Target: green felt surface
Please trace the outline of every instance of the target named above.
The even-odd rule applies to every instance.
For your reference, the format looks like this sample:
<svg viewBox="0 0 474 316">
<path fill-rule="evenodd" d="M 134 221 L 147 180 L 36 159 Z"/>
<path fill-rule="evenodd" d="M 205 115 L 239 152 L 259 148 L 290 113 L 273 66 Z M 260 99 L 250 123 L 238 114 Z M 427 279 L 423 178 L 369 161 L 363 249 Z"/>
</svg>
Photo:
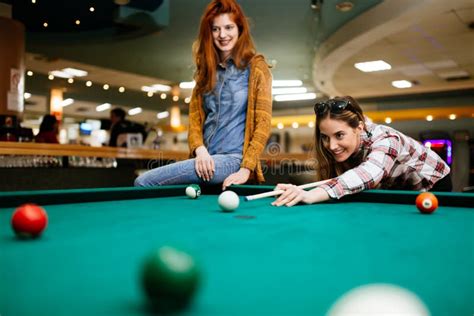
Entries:
<svg viewBox="0 0 474 316">
<path fill-rule="evenodd" d="M 433 215 L 421 215 L 414 205 L 388 204 L 361 202 L 335 202 L 315 205 L 277 208 L 270 206 L 271 199 L 243 202 L 235 213 L 221 213 L 217 205 L 217 195 L 205 195 L 194 201 L 184 196 L 51 205 L 45 207 L 49 216 L 49 225 L 43 236 L 36 240 L 25 241 L 16 239 L 9 225 L 13 207 L 0 209 L 0 315 L 149 315 L 139 280 L 143 261 L 152 250 L 162 245 L 173 245 L 191 252 L 200 264 L 203 278 L 192 305 L 182 314 L 187 315 L 323 315 L 342 294 L 357 286 L 370 283 L 393 283 L 414 292 L 424 301 L 433 315 L 472 315 L 474 310 L 474 210 L 470 207 L 455 207 L 441 206 Z"/>
</svg>

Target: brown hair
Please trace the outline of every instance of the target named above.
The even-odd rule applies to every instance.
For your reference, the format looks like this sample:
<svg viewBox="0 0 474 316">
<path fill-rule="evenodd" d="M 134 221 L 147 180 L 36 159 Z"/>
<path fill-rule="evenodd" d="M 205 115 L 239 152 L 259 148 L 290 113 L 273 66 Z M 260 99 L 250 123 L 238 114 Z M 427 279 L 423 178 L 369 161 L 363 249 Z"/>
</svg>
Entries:
<svg viewBox="0 0 474 316">
<path fill-rule="evenodd" d="M 212 90 L 216 82 L 216 70 L 219 58 L 218 51 L 213 42 L 212 29 L 214 19 L 218 16 L 224 14 L 229 14 L 231 19 L 236 23 L 239 31 L 239 37 L 232 53 L 233 59 L 236 66 L 241 69 L 247 67 L 250 60 L 256 53 L 255 46 L 251 37 L 249 24 L 239 4 L 234 0 L 213 0 L 207 7 L 201 18 L 199 33 L 197 38 L 193 44 L 193 55 L 196 66 L 196 70 L 194 76 L 196 83 L 196 91 L 198 95 Z"/>
<path fill-rule="evenodd" d="M 345 171 L 344 164 L 337 162 L 329 151 L 324 145 L 321 136 L 320 127 L 321 121 L 328 118 L 345 122 L 352 128 L 357 128 L 361 122 L 365 126 L 365 120 L 362 109 L 356 100 L 349 96 L 344 96 L 342 97 L 336 97 L 332 100 L 342 100 L 348 102 L 348 106 L 338 114 L 330 111 L 331 110 L 326 111 L 320 115 L 316 115 L 315 132 L 315 144 L 314 146 L 316 175 L 318 180 L 330 179 L 339 175 Z"/>
</svg>

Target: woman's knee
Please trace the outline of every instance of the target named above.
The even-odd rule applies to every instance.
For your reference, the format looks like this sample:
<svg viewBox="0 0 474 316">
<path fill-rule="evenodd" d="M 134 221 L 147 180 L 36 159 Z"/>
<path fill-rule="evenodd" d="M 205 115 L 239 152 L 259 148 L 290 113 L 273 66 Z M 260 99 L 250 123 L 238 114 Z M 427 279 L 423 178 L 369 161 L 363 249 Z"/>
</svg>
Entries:
<svg viewBox="0 0 474 316">
<path fill-rule="evenodd" d="M 137 187 L 142 187 L 147 186 L 144 180 L 144 175 L 141 175 L 137 177 L 134 181 L 134 186 Z"/>
</svg>

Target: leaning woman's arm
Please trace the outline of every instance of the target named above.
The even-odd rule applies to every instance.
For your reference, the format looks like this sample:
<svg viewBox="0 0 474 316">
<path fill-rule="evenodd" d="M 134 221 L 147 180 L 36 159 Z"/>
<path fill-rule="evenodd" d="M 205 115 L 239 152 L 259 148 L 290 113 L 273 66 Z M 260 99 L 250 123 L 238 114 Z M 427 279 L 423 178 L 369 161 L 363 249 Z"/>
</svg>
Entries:
<svg viewBox="0 0 474 316">
<path fill-rule="evenodd" d="M 255 112 L 255 122 L 254 129 L 251 133 L 251 136 L 248 148 L 244 154 L 241 167 L 252 171 L 256 168 L 258 160 L 264 149 L 270 134 L 271 130 L 272 100 L 271 88 L 272 86 L 272 78 L 270 70 L 264 61 L 261 61 L 262 65 L 255 68 L 256 83 L 256 87 L 248 87 L 251 88 L 256 89 L 255 94 L 256 99 Z"/>
</svg>

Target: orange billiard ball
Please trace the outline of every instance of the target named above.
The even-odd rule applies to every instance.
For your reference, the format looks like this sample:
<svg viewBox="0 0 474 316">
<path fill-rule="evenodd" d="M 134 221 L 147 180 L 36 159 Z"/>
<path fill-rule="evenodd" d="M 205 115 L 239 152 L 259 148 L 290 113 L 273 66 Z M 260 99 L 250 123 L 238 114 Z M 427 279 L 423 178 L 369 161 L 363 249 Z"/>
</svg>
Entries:
<svg viewBox="0 0 474 316">
<path fill-rule="evenodd" d="M 438 201 L 436 197 L 433 193 L 428 192 L 424 192 L 420 194 L 419 194 L 416 199 L 416 205 L 419 211 L 424 214 L 430 214 L 432 213 L 437 209 L 438 205 Z"/>
<path fill-rule="evenodd" d="M 13 229 L 17 235 L 22 238 L 34 238 L 40 236 L 42 232 L 43 232 L 47 225 L 48 219 L 46 211 L 41 207 L 35 204 L 24 204 L 16 208 L 12 216 L 11 223 Z"/>
</svg>

